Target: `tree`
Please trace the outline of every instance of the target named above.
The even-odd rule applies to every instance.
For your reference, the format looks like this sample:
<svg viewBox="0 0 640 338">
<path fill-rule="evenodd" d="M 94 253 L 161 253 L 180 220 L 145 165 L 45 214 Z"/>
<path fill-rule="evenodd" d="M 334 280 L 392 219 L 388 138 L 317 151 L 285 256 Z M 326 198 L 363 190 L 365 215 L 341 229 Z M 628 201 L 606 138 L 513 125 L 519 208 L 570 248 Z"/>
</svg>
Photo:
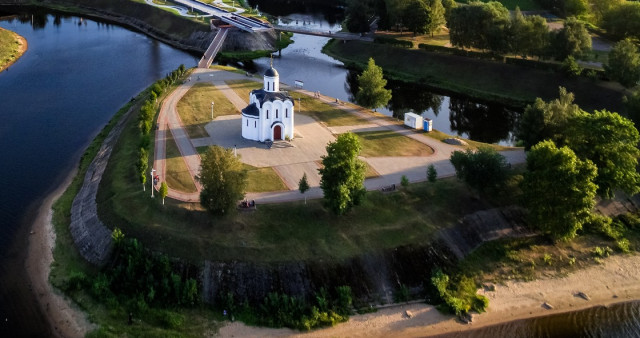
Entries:
<svg viewBox="0 0 640 338">
<path fill-rule="evenodd" d="M 370 58 L 366 69 L 357 77 L 359 88 L 356 97 L 356 101 L 361 105 L 367 108 L 374 109 L 387 104 L 391 98 L 391 90 L 385 89 L 387 82 L 383 77 L 383 73 L 382 68 L 376 65 L 374 59 Z"/>
<path fill-rule="evenodd" d="M 506 51 L 508 47 L 508 43 L 506 40 L 506 33 L 510 19 L 509 11 L 500 3 L 495 1 L 490 3 L 477 2 L 473 2 L 466 6 L 462 6 L 452 9 L 449 18 L 448 24 L 451 43 L 455 46 L 466 48 L 477 48 L 500 53 Z"/>
<path fill-rule="evenodd" d="M 609 53 L 608 64 L 604 66 L 607 76 L 619 82 L 627 88 L 635 86 L 640 80 L 640 52 L 634 43 L 627 39 L 617 42 Z"/>
<path fill-rule="evenodd" d="M 404 10 L 403 17 L 403 22 L 406 27 L 413 32 L 414 36 L 418 33 L 424 34 L 424 33 L 428 32 L 428 27 L 430 19 L 430 10 L 428 4 L 423 0 L 410 0 Z"/>
<path fill-rule="evenodd" d="M 529 212 L 528 216 L 530 223 L 555 240 L 575 238 L 576 233 L 589 218 L 592 209 L 595 204 L 594 200 L 597 187 L 593 181 L 596 177 L 597 167 L 589 160 L 581 161 L 569 147 L 557 148 L 553 141 L 543 141 L 532 148 L 527 157 L 527 167 L 522 184 L 523 195 L 525 204 Z"/>
<path fill-rule="evenodd" d="M 373 6 L 371 1 L 359 0 L 349 0 L 346 8 L 345 13 L 346 18 L 345 23 L 347 30 L 351 32 L 361 33 L 370 32 L 369 19 L 373 14 Z"/>
<path fill-rule="evenodd" d="M 437 177 L 437 172 L 434 165 L 432 164 L 430 164 L 427 169 L 427 180 L 432 183 L 436 181 Z"/>
<path fill-rule="evenodd" d="M 445 10 L 445 19 L 448 25 L 451 10 L 459 6 L 455 0 L 442 0 L 442 4 Z"/>
<path fill-rule="evenodd" d="M 582 71 L 582 69 L 573 56 L 570 55 L 563 61 L 561 65 L 561 69 L 567 77 L 574 77 L 579 76 Z"/>
<path fill-rule="evenodd" d="M 568 17 L 572 16 L 577 17 L 582 17 L 586 16 L 589 12 L 589 3 L 585 0 L 564 0 L 564 16 Z"/>
<path fill-rule="evenodd" d="M 433 34 L 438 32 L 442 26 L 446 25 L 445 14 L 445 9 L 443 5 L 442 0 L 428 0 L 429 12 L 429 20 L 427 26 L 427 32 L 433 36 Z"/>
<path fill-rule="evenodd" d="M 359 205 L 366 192 L 364 185 L 366 166 L 362 160 L 358 159 L 361 149 L 359 141 L 356 135 L 350 132 L 339 135 L 336 141 L 328 144 L 326 148 L 328 154 L 322 157 L 322 163 L 323 167 L 318 170 L 321 176 L 320 185 L 324 194 L 325 206 L 338 215 L 343 214 L 350 210 L 353 206 Z"/>
<path fill-rule="evenodd" d="M 406 175 L 402 175 L 400 183 L 403 188 L 407 188 L 408 187 L 410 182 L 409 181 L 408 177 Z"/>
<path fill-rule="evenodd" d="M 640 125 L 640 88 L 638 88 L 629 95 L 623 97 L 624 111 L 627 117 L 634 121 L 635 125 Z"/>
<path fill-rule="evenodd" d="M 308 182 L 306 173 L 304 173 L 300 181 L 299 182 L 299 190 L 303 196 L 305 192 L 310 189 Z M 305 197 L 305 205 L 306 203 L 306 195 Z"/>
<path fill-rule="evenodd" d="M 574 56 L 579 56 L 590 51 L 592 46 L 591 37 L 584 23 L 580 22 L 575 17 L 571 17 L 565 21 L 563 28 L 555 33 L 553 44 L 554 55 L 557 60 L 562 60 L 571 55 Z"/>
<path fill-rule="evenodd" d="M 550 139 L 560 143 L 564 143 L 565 131 L 569 119 L 579 114 L 581 109 L 574 102 L 574 95 L 562 87 L 559 87 L 559 98 L 547 103 L 538 97 L 535 101 L 533 105 L 528 105 L 525 110 L 516 133 L 518 139 L 523 141 L 525 150 L 529 150 L 533 146 L 539 142 L 546 139 Z"/>
<path fill-rule="evenodd" d="M 138 160 L 136 164 L 136 167 L 138 171 L 139 179 L 143 186 L 143 191 L 146 191 L 145 182 L 146 184 L 146 172 L 148 168 L 148 154 L 145 148 L 140 148 L 139 151 L 139 156 Z"/>
<path fill-rule="evenodd" d="M 491 147 L 484 146 L 479 148 L 475 151 L 468 149 L 464 152 L 460 151 L 456 151 L 452 153 L 450 160 L 456 171 L 456 176 L 463 181 L 470 187 L 476 190 L 480 193 L 484 193 L 488 190 L 498 187 L 504 183 L 508 175 L 509 165 L 504 157 Z"/>
<path fill-rule="evenodd" d="M 168 193 L 168 187 L 166 183 L 166 182 L 163 181 L 161 184 L 159 191 L 160 197 L 161 195 L 163 206 L 165 203 L 165 198 L 167 197 Z"/>
<path fill-rule="evenodd" d="M 619 39 L 626 38 L 631 38 L 640 39 L 640 3 L 627 1 L 615 7 L 604 14 L 602 26 L 609 34 Z"/>
<path fill-rule="evenodd" d="M 615 8 L 623 4 L 626 0 L 590 0 L 592 11 L 591 11 L 594 17 L 595 24 L 601 24 L 603 21 L 605 15 Z"/>
<path fill-rule="evenodd" d="M 200 174 L 196 177 L 202 185 L 202 190 L 200 194 L 200 204 L 211 213 L 215 215 L 221 215 L 229 212 L 235 209 L 235 204 L 244 197 L 245 191 L 247 184 L 247 173 L 238 157 L 236 157 L 231 149 L 225 149 L 219 146 L 212 146 L 202 156 Z"/>
<path fill-rule="evenodd" d="M 640 175 L 636 169 L 640 152 L 637 147 L 640 140 L 640 136 L 632 121 L 617 114 L 603 110 L 592 113 L 583 113 L 571 119 L 566 132 L 567 136 L 566 144 L 574 151 L 577 156 L 583 160 L 590 160 L 597 168 L 597 176 L 594 181 L 598 187 L 597 193 L 604 198 L 612 198 L 616 189 L 621 189 L 630 195 L 640 192 Z"/>
</svg>

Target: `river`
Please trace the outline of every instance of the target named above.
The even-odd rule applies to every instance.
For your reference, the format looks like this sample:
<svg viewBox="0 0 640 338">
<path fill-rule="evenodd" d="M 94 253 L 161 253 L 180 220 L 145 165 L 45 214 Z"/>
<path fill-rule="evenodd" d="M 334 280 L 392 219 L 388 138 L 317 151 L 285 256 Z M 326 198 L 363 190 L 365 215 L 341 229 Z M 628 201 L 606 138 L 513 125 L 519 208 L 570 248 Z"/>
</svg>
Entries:
<svg viewBox="0 0 640 338">
<path fill-rule="evenodd" d="M 14 19 L 0 21 L 0 26 L 18 33 L 28 41 L 28 50 L 18 61 L 0 75 L 0 186 L 3 190 L 0 199 L 0 336 L 48 336 L 45 323 L 38 312 L 25 280 L 23 264 L 29 227 L 42 198 L 53 191 L 77 164 L 82 151 L 119 108 L 139 92 L 182 64 L 190 68 L 196 64 L 196 57 L 163 44 L 145 36 L 113 25 L 57 15 L 31 13 Z"/>
<path fill-rule="evenodd" d="M 23 265 L 26 241 L 33 214 L 45 196 L 55 189 L 77 164 L 82 150 L 120 107 L 144 88 L 181 64 L 190 67 L 196 65 L 196 58 L 139 34 L 116 26 L 78 18 L 44 14 L 29 14 L 17 19 L 0 21 L 0 26 L 26 37 L 30 48 L 21 59 L 0 75 L 0 164 L 0 185 L 3 189 L 0 201 L 0 337 L 51 335 L 26 283 Z M 567 314 L 507 323 L 468 334 L 462 336 L 523 336 L 527 337 L 592 336 L 636 336 L 640 330 L 639 302 L 632 302 L 607 308 L 596 308 Z M 299 77 L 305 81 L 305 87 L 349 101 L 354 74 L 340 67 L 339 63 L 318 52 L 326 39 L 295 36 L 297 42 L 283 51 L 283 58 L 273 61 L 287 83 Z M 441 101 L 438 116 L 451 123 L 450 111 L 444 109 L 457 100 L 444 96 Z M 256 68 L 265 69 L 268 59 L 256 61 Z M 471 102 L 477 108 L 491 104 Z M 405 100 L 408 105 L 414 104 L 410 94 Z M 330 77 L 336 78 L 330 82 L 325 80 Z M 411 85 L 402 90 L 409 92 Z"/>
</svg>

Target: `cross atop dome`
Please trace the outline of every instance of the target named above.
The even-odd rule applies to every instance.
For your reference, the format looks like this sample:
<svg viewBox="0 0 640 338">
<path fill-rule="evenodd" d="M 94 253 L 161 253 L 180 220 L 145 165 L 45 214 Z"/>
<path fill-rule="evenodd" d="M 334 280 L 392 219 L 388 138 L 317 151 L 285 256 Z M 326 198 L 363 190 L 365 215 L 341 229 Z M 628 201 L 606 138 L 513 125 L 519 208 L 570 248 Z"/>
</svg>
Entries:
<svg viewBox="0 0 640 338">
<path fill-rule="evenodd" d="M 270 68 L 265 71 L 264 76 L 264 84 L 263 89 L 268 92 L 278 92 L 279 90 L 279 75 L 275 68 L 273 68 L 273 58 L 271 55 Z"/>
</svg>

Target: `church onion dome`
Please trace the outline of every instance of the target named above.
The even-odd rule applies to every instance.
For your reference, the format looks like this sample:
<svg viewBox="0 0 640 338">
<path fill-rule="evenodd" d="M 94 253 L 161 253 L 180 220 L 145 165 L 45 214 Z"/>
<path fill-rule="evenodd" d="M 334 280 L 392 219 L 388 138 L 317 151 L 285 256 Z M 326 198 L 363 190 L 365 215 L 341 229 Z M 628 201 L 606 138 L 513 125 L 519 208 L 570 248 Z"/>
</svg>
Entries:
<svg viewBox="0 0 640 338">
<path fill-rule="evenodd" d="M 270 67 L 264 74 L 265 77 L 278 77 L 279 75 L 277 71 L 272 67 Z"/>
<path fill-rule="evenodd" d="M 256 96 L 256 100 L 259 102 L 261 107 L 267 101 L 273 102 L 277 100 L 284 101 L 289 101 L 293 102 L 293 100 L 286 91 L 274 92 L 268 92 L 262 89 L 257 90 L 253 90 L 252 93 Z"/>
<path fill-rule="evenodd" d="M 258 117 L 259 115 L 259 110 L 255 103 L 252 103 L 242 110 L 242 114 L 248 116 L 253 116 Z"/>
</svg>

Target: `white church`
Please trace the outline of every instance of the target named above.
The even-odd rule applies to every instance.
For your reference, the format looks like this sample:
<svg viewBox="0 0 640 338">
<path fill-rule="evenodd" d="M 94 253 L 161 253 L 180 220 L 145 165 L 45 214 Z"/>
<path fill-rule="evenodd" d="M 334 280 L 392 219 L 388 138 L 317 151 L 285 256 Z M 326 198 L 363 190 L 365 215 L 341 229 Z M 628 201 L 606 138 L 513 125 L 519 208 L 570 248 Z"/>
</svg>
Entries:
<svg viewBox="0 0 640 338">
<path fill-rule="evenodd" d="M 264 84 L 262 89 L 252 90 L 250 94 L 250 102 L 248 106 L 242 110 L 242 138 L 263 142 L 287 139 L 293 139 L 294 135 L 294 101 L 286 91 L 280 91 L 279 84 L 279 75 L 272 65 L 264 74 Z"/>
</svg>

